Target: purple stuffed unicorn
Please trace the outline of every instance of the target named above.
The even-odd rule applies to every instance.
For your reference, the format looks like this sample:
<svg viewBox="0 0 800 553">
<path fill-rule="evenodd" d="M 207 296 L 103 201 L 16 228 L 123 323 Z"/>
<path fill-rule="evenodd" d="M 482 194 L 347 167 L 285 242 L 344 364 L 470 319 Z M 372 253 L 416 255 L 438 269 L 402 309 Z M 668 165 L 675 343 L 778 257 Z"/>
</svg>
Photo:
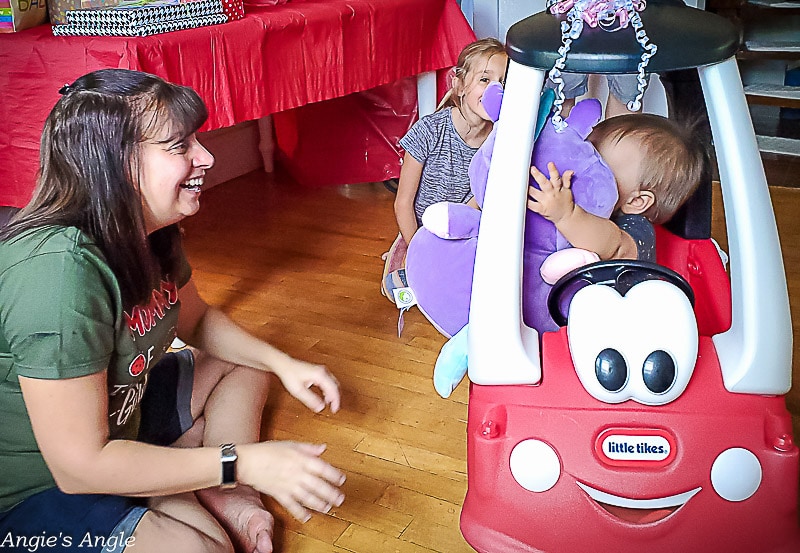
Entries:
<svg viewBox="0 0 800 553">
<path fill-rule="evenodd" d="M 466 205 L 443 202 L 429 207 L 423 216 L 423 225 L 415 234 L 408 247 L 406 270 L 409 286 L 414 290 L 420 310 L 440 332 L 450 338 L 468 323 L 473 271 L 481 211 Z M 560 171 L 573 170 L 572 188 L 575 203 L 590 213 L 608 218 L 618 198 L 617 188 L 612 172 L 586 138 L 601 118 L 602 108 L 596 99 L 587 99 L 575 105 L 567 119 L 567 128 L 557 133 L 552 124 L 545 124 L 533 150 L 532 163 L 546 174 L 548 162 L 553 161 Z M 522 299 L 524 323 L 540 333 L 558 328 L 548 313 L 546 302 L 551 286 L 543 278 L 540 271 L 543 263 L 554 253 L 572 247 L 550 221 L 528 210 L 525 222 Z M 473 158 L 469 171 L 472 190 L 479 205 L 483 203 L 495 134 L 494 130 Z"/>
</svg>

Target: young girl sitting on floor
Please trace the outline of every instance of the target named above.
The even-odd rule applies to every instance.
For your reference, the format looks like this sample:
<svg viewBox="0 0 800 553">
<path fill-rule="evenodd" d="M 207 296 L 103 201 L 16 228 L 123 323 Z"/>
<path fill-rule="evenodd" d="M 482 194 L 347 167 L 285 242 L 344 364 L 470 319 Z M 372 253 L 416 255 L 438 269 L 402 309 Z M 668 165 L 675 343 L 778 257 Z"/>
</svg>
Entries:
<svg viewBox="0 0 800 553">
<path fill-rule="evenodd" d="M 405 151 L 394 207 L 400 233 L 386 256 L 381 288 L 382 293 L 394 301 L 391 290 L 398 286 L 405 286 L 402 270 L 407 245 L 421 224 L 422 214 L 429 205 L 443 201 L 466 203 L 472 199 L 468 171 L 472 157 L 488 136 L 493 126 L 493 121 L 481 104 L 481 97 L 488 84 L 493 81 L 504 81 L 507 62 L 504 46 L 497 39 L 485 38 L 467 45 L 460 54 L 453 74 L 452 85 L 435 112 L 420 119 L 399 142 Z"/>
</svg>

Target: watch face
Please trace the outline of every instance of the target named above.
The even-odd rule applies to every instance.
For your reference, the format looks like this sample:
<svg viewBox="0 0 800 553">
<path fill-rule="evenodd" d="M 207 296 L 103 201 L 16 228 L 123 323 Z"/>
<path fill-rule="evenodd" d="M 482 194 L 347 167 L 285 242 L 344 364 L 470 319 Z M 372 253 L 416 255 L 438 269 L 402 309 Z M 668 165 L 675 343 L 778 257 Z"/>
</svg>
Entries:
<svg viewBox="0 0 800 553">
<path fill-rule="evenodd" d="M 234 461 L 238 458 L 235 448 L 234 444 L 226 444 L 221 446 L 221 453 L 223 461 Z"/>
</svg>

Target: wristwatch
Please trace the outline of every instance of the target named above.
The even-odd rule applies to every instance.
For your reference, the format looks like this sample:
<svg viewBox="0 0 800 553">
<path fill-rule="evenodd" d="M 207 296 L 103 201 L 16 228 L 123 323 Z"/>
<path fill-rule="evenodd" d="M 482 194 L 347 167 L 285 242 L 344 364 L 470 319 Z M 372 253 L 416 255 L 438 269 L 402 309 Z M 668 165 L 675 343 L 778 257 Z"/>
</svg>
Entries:
<svg viewBox="0 0 800 553">
<path fill-rule="evenodd" d="M 221 456 L 221 482 L 220 487 L 224 489 L 230 489 L 236 487 L 237 483 L 236 478 L 236 462 L 238 458 L 234 444 L 228 443 L 220 446 Z"/>
</svg>

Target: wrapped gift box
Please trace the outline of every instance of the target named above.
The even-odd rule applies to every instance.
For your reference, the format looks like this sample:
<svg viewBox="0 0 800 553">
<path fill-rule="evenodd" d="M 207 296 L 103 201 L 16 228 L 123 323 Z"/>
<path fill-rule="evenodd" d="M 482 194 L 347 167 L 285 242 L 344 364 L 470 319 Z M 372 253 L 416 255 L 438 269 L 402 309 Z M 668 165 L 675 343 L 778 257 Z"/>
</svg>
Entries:
<svg viewBox="0 0 800 553">
<path fill-rule="evenodd" d="M 211 24 L 209 17 L 215 15 L 224 13 L 227 17 L 226 22 L 244 18 L 243 0 L 50 0 L 50 18 L 54 26 L 54 34 L 69 35 L 85 34 L 100 35 L 124 34 L 126 36 L 145 36 L 140 32 L 134 33 L 131 29 L 135 27 L 141 29 L 149 25 L 170 22 L 171 31 L 198 25 L 187 25 L 185 20 L 205 18 L 203 25 L 220 23 L 216 17 Z M 69 25 L 72 27 L 56 29 L 55 25 Z M 154 34 L 152 26 L 147 28 L 146 34 Z M 88 27 L 97 27 L 89 33 L 84 32 Z M 107 26 L 104 31 L 100 26 Z M 111 30 L 125 32 L 115 33 Z M 178 19 L 183 23 L 177 24 Z M 120 29 L 121 25 L 127 28 Z"/>
<path fill-rule="evenodd" d="M 197 27 L 220 24 L 228 21 L 227 15 L 219 13 L 210 15 L 195 16 L 172 20 L 156 21 L 128 24 L 116 24 L 106 23 L 96 24 L 92 23 L 82 24 L 66 24 L 53 26 L 53 34 L 57 36 L 146 36 Z"/>
<path fill-rule="evenodd" d="M 23 30 L 44 23 L 47 19 L 47 9 L 46 0 L 0 0 L 0 33 L 8 33 Z"/>
</svg>

